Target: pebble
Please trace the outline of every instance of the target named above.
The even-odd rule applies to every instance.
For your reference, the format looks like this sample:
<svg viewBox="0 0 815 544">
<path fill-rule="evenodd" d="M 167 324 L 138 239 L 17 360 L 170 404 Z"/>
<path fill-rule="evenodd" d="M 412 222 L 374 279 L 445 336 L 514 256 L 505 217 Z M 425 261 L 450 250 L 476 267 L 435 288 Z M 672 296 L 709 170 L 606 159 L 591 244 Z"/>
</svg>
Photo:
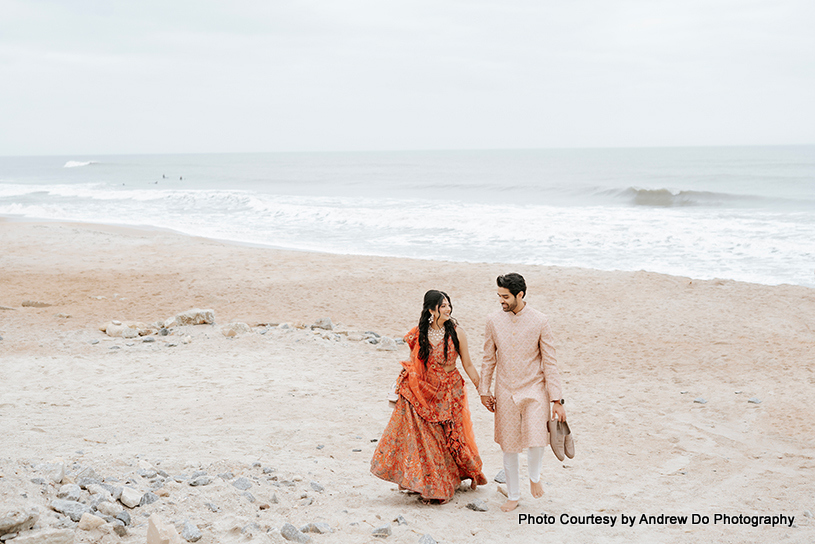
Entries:
<svg viewBox="0 0 815 544">
<path fill-rule="evenodd" d="M 120 502 L 126 506 L 130 508 L 134 508 L 140 504 L 142 499 L 143 494 L 135 489 L 128 487 L 124 487 L 120 498 Z"/>
<path fill-rule="evenodd" d="M 310 533 L 326 534 L 333 533 L 333 529 L 326 523 L 322 522 L 318 522 L 314 523 L 310 523 L 300 528 L 301 533 Z"/>
<path fill-rule="evenodd" d="M 352 452 L 362 452 L 362 450 L 360 449 L 352 449 Z"/>
<path fill-rule="evenodd" d="M 372 536 L 383 538 L 391 536 L 392 532 L 390 523 L 376 528 L 372 530 Z"/>
<path fill-rule="evenodd" d="M 314 481 L 311 481 L 310 484 L 311 488 L 315 491 L 320 492 L 324 491 L 324 487 L 318 483 Z"/>
<path fill-rule="evenodd" d="M 759 398 L 755 397 L 753 397 L 748 400 L 748 403 L 756 404 L 760 404 L 762 402 Z"/>
<path fill-rule="evenodd" d="M 393 521 L 399 525 L 406 525 L 408 524 L 406 520 L 402 515 L 398 515 Z"/>
<path fill-rule="evenodd" d="M 203 535 L 196 525 L 188 521 L 186 521 L 181 532 L 181 537 L 190 542 L 195 542 L 201 539 Z"/>
<path fill-rule="evenodd" d="M 330 331 L 334 330 L 334 326 L 330 318 L 326 317 L 320 319 L 310 326 L 313 329 L 321 329 Z"/>
<path fill-rule="evenodd" d="M 129 526 L 131 523 L 131 519 L 130 515 L 127 511 L 123 511 L 116 515 L 116 519 L 120 520 L 125 526 Z"/>
<path fill-rule="evenodd" d="M 377 347 L 377 351 L 396 351 L 398 348 L 395 342 L 392 338 L 382 336 L 379 340 Z"/>
<path fill-rule="evenodd" d="M 220 508 L 214 504 L 212 503 L 205 503 L 205 507 L 206 505 L 213 513 L 217 513 L 220 512 Z"/>
<path fill-rule="evenodd" d="M 115 534 L 120 537 L 127 536 L 128 532 L 124 524 L 121 520 L 114 519 L 111 523 Z"/>
<path fill-rule="evenodd" d="M 151 492 L 146 492 L 142 497 L 140 501 L 139 506 L 143 506 L 154 503 L 159 500 L 159 496 Z"/>
<path fill-rule="evenodd" d="M 70 517 L 72 521 L 79 522 L 83 514 L 90 511 L 89 507 L 78 502 L 59 499 L 54 499 L 49 505 L 50 508 L 54 510 Z"/>
<path fill-rule="evenodd" d="M 506 483 L 506 477 L 504 469 L 499 470 L 499 471 L 494 478 L 494 481 L 498 483 Z"/>
<path fill-rule="evenodd" d="M 282 536 L 287 540 L 305 544 L 311 542 L 311 538 L 307 535 L 303 533 L 294 526 L 287 522 L 282 526 L 280 531 Z"/>
<path fill-rule="evenodd" d="M 420 537 L 419 541 L 419 544 L 437 544 L 437 542 L 432 536 L 428 534 L 425 534 Z"/>
<path fill-rule="evenodd" d="M 702 404 L 706 404 L 708 402 L 705 398 L 701 397 L 699 397 L 694 400 L 694 403 Z"/>
<path fill-rule="evenodd" d="M 218 478 L 219 477 L 224 480 L 230 480 L 234 478 L 234 474 L 231 472 L 228 472 L 224 473 L 218 474 Z"/>
<path fill-rule="evenodd" d="M 251 488 L 253 484 L 248 478 L 244 477 L 240 477 L 233 482 L 232 483 L 233 486 L 240 490 L 247 490 Z"/>
<path fill-rule="evenodd" d="M 208 476 L 204 475 L 205 476 L 200 476 L 192 479 L 189 483 L 190 486 L 204 486 L 210 484 L 212 480 Z"/>
<path fill-rule="evenodd" d="M 255 497 L 248 491 L 244 491 L 241 495 L 245 497 L 250 503 L 255 503 L 256 501 Z"/>
<path fill-rule="evenodd" d="M 465 505 L 468 509 L 479 512 L 485 512 L 489 510 L 488 507 L 484 501 L 480 499 L 477 499 Z"/>
<path fill-rule="evenodd" d="M 89 531 L 98 527 L 105 524 L 105 520 L 86 511 L 81 517 L 79 522 L 78 527 L 81 530 Z"/>
<path fill-rule="evenodd" d="M 26 512 L 20 511 L 4 511 L 3 517 L 0 517 L 0 535 L 4 535 L 29 530 L 37 523 L 39 516 L 35 510 Z"/>
</svg>

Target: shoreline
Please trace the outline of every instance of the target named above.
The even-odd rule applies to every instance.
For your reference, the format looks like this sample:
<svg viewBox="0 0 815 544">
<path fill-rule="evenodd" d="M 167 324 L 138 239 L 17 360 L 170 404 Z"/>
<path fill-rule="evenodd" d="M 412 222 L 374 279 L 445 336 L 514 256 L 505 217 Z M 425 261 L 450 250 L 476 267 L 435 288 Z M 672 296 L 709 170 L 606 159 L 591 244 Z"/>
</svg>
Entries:
<svg viewBox="0 0 815 544">
<path fill-rule="evenodd" d="M 288 252 L 297 252 L 342 257 L 355 257 L 379 259 L 403 259 L 429 263 L 452 263 L 468 265 L 503 266 L 508 269 L 514 267 L 519 268 L 548 268 L 568 270 L 579 270 L 615 274 L 633 274 L 644 273 L 698 282 L 731 282 L 768 287 L 799 287 L 815 291 L 815 286 L 787 283 L 770 284 L 716 277 L 708 279 L 662 273 L 646 270 L 607 270 L 589 267 L 509 263 L 496 261 L 494 262 L 438 260 L 399 256 L 387 256 L 371 254 L 341 253 L 333 253 L 302 248 L 295 248 L 220 238 L 215 238 L 186 233 L 174 229 L 152 225 L 140 225 L 109 223 L 92 223 L 58 219 L 34 218 L 0 214 L 0 223 L 58 224 L 99 229 L 103 231 L 108 230 L 124 233 L 156 232 L 209 241 L 242 247 Z"/>
<path fill-rule="evenodd" d="M 0 309 L 0 380 L 5 387 L 0 405 L 0 434 L 12 438 L 0 448 L 0 497 L 4 504 L 40 507 L 42 525 L 65 523 L 46 507 L 60 486 L 29 481 L 45 475 L 33 468 L 61 456 L 69 476 L 89 465 L 101 476 L 130 482 L 141 491 L 164 489 L 170 495 L 129 511 L 136 521 L 123 543 L 145 542 L 146 514 L 157 513 L 167 522 L 192 519 L 204 532 L 201 544 L 239 541 L 242 529 L 256 522 L 252 542 L 275 542 L 283 523 L 327 522 L 335 531 L 326 541 L 355 542 L 370 540 L 373 528 L 390 523 L 394 542 L 414 542 L 422 533 L 454 543 L 537 540 L 542 527 L 518 525 L 516 513 L 585 515 L 598 512 L 635 514 L 745 512 L 794 515 L 797 528 L 742 528 L 706 526 L 614 527 L 556 525 L 545 529 L 564 541 L 687 542 L 688 530 L 709 541 L 798 541 L 815 523 L 803 513 L 815 510 L 805 470 L 815 467 L 815 402 L 812 398 L 815 290 L 799 286 L 768 286 L 725 280 L 700 281 L 645 272 L 606 272 L 587 269 L 446 262 L 340 255 L 255 248 L 171 233 L 89 225 L 0 221 L 1 270 Z M 427 507 L 369 474 L 370 456 L 390 415 L 385 395 L 408 352 L 404 345 L 391 352 L 352 338 L 350 333 L 370 331 L 396 339 L 416 324 L 424 291 L 438 287 L 450 293 L 456 318 L 467 331 L 473 363 L 480 368 L 485 316 L 500 309 L 495 298 L 494 277 L 512 270 L 523 273 L 529 286 L 527 301 L 550 317 L 577 456 L 561 464 L 548 452 L 544 462 L 544 498 L 533 501 L 524 488 L 521 507 L 510 516 L 497 510 L 504 500 L 492 479 L 501 468 L 501 451 L 492 440 L 492 418 L 467 380 L 474 431 L 489 483 L 474 492 L 460 491 L 448 505 Z M 106 336 L 98 327 L 113 320 L 155 322 L 195 307 L 214 310 L 216 324 L 180 327 L 151 341 Z M 136 472 L 153 467 L 173 475 L 204 470 L 215 482 L 199 490 L 183 480 L 158 487 Z M 218 474 L 226 471 L 252 479 L 254 504 Z M 73 527 L 77 544 L 115 537 Z M 333 320 L 338 338 L 309 326 L 325 316 Z M 231 322 L 246 322 L 251 330 L 229 338 L 221 329 Z M 488 512 L 474 512 L 466 506 L 476 498 L 487 502 Z M 27 299 L 52 305 L 43 307 L 21 306 Z M 323 493 L 310 488 L 311 480 L 324 487 Z M 270 323 L 290 323 L 289 327 L 265 327 Z M 391 522 L 401 514 L 409 525 Z"/>
</svg>

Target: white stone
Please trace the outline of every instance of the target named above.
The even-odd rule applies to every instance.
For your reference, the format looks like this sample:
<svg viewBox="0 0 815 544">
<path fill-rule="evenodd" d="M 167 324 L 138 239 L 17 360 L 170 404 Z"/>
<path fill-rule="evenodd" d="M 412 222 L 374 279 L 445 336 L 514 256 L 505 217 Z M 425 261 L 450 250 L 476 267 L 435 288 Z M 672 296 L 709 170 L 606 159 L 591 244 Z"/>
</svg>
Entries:
<svg viewBox="0 0 815 544">
<path fill-rule="evenodd" d="M 245 323 L 241 322 L 234 322 L 226 325 L 222 327 L 221 331 L 224 336 L 231 337 L 246 333 L 251 332 L 251 327 Z"/>
<path fill-rule="evenodd" d="M 105 515 L 114 517 L 123 511 L 123 507 L 113 502 L 104 501 L 99 503 L 96 507 L 99 512 Z"/>
<path fill-rule="evenodd" d="M 398 349 L 395 341 L 391 338 L 383 336 L 380 339 L 377 345 L 377 350 L 382 351 L 394 351 Z"/>
<path fill-rule="evenodd" d="M 84 513 L 81 518 L 78 524 L 78 528 L 81 530 L 89 531 L 98 527 L 99 527 L 105 523 L 105 520 L 102 518 L 89 513 Z"/>
<path fill-rule="evenodd" d="M 194 308 L 167 319 L 164 323 L 164 328 L 169 328 L 180 325 L 192 325 L 211 324 L 215 322 L 214 311 L 210 309 L 202 309 Z"/>
<path fill-rule="evenodd" d="M 148 524 L 146 544 L 183 544 L 183 541 L 175 528 L 171 525 L 164 524 L 160 517 L 154 513 L 148 519 Z"/>
<path fill-rule="evenodd" d="M 128 327 L 127 327 L 122 330 L 121 336 L 124 338 L 135 338 L 139 336 L 139 332 L 135 329 Z"/>
<path fill-rule="evenodd" d="M 142 493 L 132 488 L 128 487 L 124 487 L 122 490 L 122 494 L 120 498 L 121 503 L 130 508 L 133 508 L 139 505 L 143 495 Z"/>
<path fill-rule="evenodd" d="M 16 544 L 74 544 L 74 531 L 66 529 L 57 530 L 49 528 L 41 531 L 30 533 L 27 532 L 16 537 L 12 540 Z"/>
</svg>

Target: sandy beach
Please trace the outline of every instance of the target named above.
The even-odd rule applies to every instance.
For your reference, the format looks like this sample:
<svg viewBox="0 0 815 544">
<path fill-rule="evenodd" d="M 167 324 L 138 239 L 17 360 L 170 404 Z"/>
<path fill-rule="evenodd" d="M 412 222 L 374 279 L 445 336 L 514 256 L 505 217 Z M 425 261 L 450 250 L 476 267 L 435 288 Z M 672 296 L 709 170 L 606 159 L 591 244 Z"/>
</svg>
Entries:
<svg viewBox="0 0 815 544">
<path fill-rule="evenodd" d="M 768 286 L 724 280 L 703 281 L 644 272 L 607 272 L 573 268 L 459 263 L 287 251 L 243 246 L 166 232 L 97 225 L 0 221 L 0 511 L 39 509 L 37 528 L 71 530 L 76 542 L 144 543 L 151 513 L 180 529 L 186 520 L 200 528 L 202 544 L 225 542 L 284 542 L 281 527 L 325 523 L 330 534 L 309 533 L 312 542 L 383 542 L 372 531 L 390 524 L 387 542 L 416 543 L 425 534 L 442 544 L 549 540 L 561 542 L 814 542 L 815 492 L 810 481 L 815 465 L 815 290 L 796 286 Z M 533 500 L 525 487 L 519 509 L 507 515 L 497 508 L 504 500 L 492 478 L 501 470 L 501 450 L 493 441 L 492 418 L 467 382 L 475 431 L 489 484 L 472 492 L 462 488 L 446 506 L 427 506 L 369 474 L 370 458 L 390 414 L 385 395 L 408 352 L 404 344 L 389 352 L 365 340 L 367 332 L 398 339 L 417 321 L 424 291 L 433 288 L 449 292 L 459 324 L 468 331 L 474 363 L 480 367 L 485 316 L 499 309 L 494 285 L 497 274 L 520 271 L 530 287 L 526 302 L 550 316 L 577 455 L 560 463 L 549 451 L 544 462 L 544 498 Z M 125 536 L 115 534 L 110 523 L 87 531 L 48 508 L 61 487 L 46 474 L 59 458 L 73 483 L 90 466 L 101 481 L 157 494 L 156 502 L 127 509 L 132 519 Z M 156 323 L 193 308 L 213 310 L 216 324 L 171 327 L 168 336 L 110 337 L 99 328 L 110 321 Z M 717 514 L 795 517 L 791 525 L 713 523 Z M 689 516 L 687 523 L 641 523 L 642 516 Z M 523 515 L 551 515 L 555 524 L 520 524 Z M 251 329 L 228 338 L 222 327 L 240 321 Z M 209 485 L 188 485 L 195 472 L 206 472 Z M 334 331 L 310 328 L 321 318 L 331 318 Z M 485 513 L 466 508 L 478 498 L 489 506 Z M 614 527 L 589 521 L 603 516 L 616 518 Z M 252 484 L 244 491 L 233 484 L 242 476 Z M 621 514 L 636 518 L 633 526 L 621 526 Z M 709 523 L 691 523 L 691 514 L 709 517 Z"/>
</svg>

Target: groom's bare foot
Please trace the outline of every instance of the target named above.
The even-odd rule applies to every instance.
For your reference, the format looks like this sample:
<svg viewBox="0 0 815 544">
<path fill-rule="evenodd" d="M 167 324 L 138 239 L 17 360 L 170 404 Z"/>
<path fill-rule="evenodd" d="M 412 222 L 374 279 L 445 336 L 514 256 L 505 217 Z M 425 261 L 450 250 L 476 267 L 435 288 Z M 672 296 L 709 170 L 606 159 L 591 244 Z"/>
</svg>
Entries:
<svg viewBox="0 0 815 544">
<path fill-rule="evenodd" d="M 500 508 L 503 512 L 509 512 L 518 507 L 519 501 L 508 500 L 507 502 L 503 504 Z"/>
<path fill-rule="evenodd" d="M 530 485 L 531 493 L 534 498 L 540 498 L 543 494 L 543 490 L 541 482 L 534 482 L 530 481 Z"/>
</svg>

